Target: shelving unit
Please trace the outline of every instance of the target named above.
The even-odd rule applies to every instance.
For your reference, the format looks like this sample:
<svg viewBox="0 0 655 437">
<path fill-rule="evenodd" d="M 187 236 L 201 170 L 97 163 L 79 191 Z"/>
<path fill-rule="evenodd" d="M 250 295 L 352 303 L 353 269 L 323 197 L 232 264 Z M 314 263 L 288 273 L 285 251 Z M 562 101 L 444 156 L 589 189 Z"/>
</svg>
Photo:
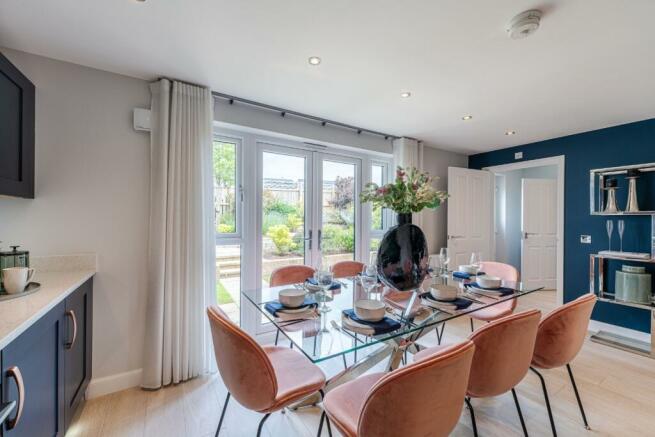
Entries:
<svg viewBox="0 0 655 437">
<path fill-rule="evenodd" d="M 608 293 L 605 289 L 605 260 L 614 260 L 650 264 L 655 264 L 655 211 L 623 212 L 608 213 L 603 212 L 605 199 L 603 193 L 605 177 L 625 174 L 632 169 L 638 169 L 643 173 L 655 171 L 655 163 L 642 164 L 590 170 L 590 214 L 594 216 L 650 216 L 651 226 L 650 259 L 641 259 L 601 254 L 590 254 L 589 292 L 597 294 L 599 300 L 611 304 L 643 309 L 650 311 L 651 328 L 650 343 L 641 341 L 604 331 L 600 331 L 591 337 L 593 341 L 653 358 L 655 358 L 655 305 L 622 301 L 616 300 L 613 293 Z M 596 291 L 596 268 L 598 268 L 598 288 Z"/>
</svg>

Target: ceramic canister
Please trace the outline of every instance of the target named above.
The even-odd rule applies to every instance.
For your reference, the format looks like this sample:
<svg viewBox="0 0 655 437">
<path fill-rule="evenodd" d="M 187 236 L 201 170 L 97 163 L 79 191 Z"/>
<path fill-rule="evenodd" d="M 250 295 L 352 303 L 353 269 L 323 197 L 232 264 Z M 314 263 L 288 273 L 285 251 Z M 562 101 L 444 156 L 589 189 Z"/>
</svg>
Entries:
<svg viewBox="0 0 655 437">
<path fill-rule="evenodd" d="M 651 304 L 652 279 L 651 274 L 645 273 L 645 267 L 630 266 L 624 265 L 621 271 L 616 271 L 615 286 L 615 296 L 616 300 L 644 304 Z"/>
</svg>

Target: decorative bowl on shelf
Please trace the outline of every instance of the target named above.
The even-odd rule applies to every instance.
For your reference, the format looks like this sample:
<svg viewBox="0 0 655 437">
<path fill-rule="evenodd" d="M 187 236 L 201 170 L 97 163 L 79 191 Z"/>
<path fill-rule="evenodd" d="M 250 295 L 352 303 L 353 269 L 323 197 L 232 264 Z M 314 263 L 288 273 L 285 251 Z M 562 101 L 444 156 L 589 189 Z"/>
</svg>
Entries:
<svg viewBox="0 0 655 437">
<path fill-rule="evenodd" d="M 645 267 L 641 266 L 633 266 L 623 265 L 621 270 L 616 272 L 615 283 L 615 299 L 620 301 L 644 304 L 650 304 L 652 300 L 652 279 L 651 274 L 645 272 Z"/>
</svg>

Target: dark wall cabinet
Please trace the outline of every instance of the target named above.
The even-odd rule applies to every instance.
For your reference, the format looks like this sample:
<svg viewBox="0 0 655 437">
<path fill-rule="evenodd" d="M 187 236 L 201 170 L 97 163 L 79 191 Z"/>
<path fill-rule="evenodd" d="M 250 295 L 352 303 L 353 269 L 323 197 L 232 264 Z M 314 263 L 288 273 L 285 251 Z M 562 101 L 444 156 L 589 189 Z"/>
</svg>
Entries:
<svg viewBox="0 0 655 437">
<path fill-rule="evenodd" d="M 29 198 L 34 198 L 35 148 L 35 87 L 6 57 L 0 54 L 0 195 L 5 195 Z"/>
<path fill-rule="evenodd" d="M 13 341 L 1 351 L 2 373 L 2 402 L 17 401 L 17 407 L 2 427 L 2 436 L 64 436 L 66 430 L 84 400 L 84 393 L 91 378 L 92 300 L 92 278 L 81 286 Z"/>
</svg>

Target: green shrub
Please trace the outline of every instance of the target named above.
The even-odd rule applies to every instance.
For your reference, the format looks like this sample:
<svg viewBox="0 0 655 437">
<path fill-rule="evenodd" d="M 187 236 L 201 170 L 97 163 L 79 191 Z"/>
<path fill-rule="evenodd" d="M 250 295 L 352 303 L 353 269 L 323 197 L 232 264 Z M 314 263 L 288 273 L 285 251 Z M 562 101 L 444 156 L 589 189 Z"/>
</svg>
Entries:
<svg viewBox="0 0 655 437">
<path fill-rule="evenodd" d="M 288 253 L 295 245 L 288 227 L 285 225 L 281 224 L 279 225 L 271 226 L 268 231 L 266 235 L 271 239 L 276 247 L 278 255 L 284 255 Z"/>
<path fill-rule="evenodd" d="M 333 253 L 352 252 L 354 249 L 354 226 L 349 226 L 346 228 L 339 226 L 327 224 L 323 227 L 322 240 L 322 250 L 326 253 Z"/>
<path fill-rule="evenodd" d="M 292 213 L 287 216 L 287 224 L 291 231 L 293 232 L 297 231 L 299 227 L 303 224 L 303 222 L 302 218 L 298 217 L 298 215 L 294 213 Z"/>
<path fill-rule="evenodd" d="M 217 226 L 217 232 L 220 233 L 233 233 L 235 232 L 235 228 L 234 224 L 219 223 Z"/>
<path fill-rule="evenodd" d="M 298 208 L 293 205 L 278 199 L 273 198 L 268 201 L 264 203 L 264 213 L 276 212 L 283 215 L 287 215 L 298 212 Z"/>
<path fill-rule="evenodd" d="M 281 214 L 277 212 L 264 212 L 262 227 L 262 233 L 267 234 L 270 228 L 274 226 L 281 225 L 287 225 L 287 214 Z"/>
</svg>

